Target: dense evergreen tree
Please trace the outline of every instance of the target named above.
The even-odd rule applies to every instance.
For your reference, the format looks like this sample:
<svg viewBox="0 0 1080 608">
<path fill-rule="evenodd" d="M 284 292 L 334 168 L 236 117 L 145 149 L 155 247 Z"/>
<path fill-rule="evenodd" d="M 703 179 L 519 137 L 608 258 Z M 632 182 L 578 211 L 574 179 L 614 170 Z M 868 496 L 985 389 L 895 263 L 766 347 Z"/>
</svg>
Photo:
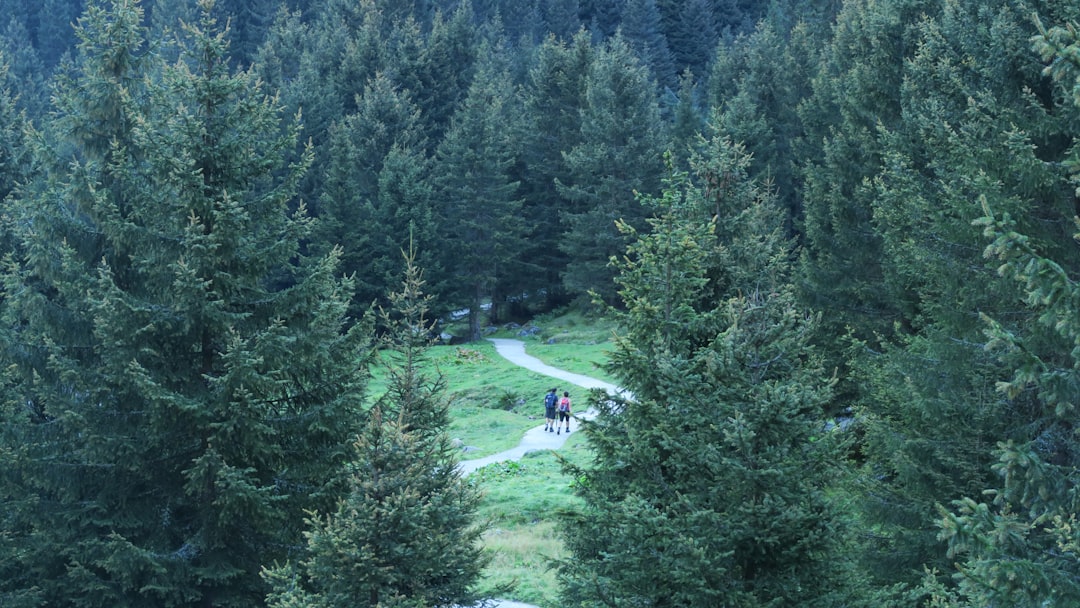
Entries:
<svg viewBox="0 0 1080 608">
<path fill-rule="evenodd" d="M 570 258 L 564 278 L 564 285 L 571 292 L 584 293 L 592 289 L 608 302 L 616 302 L 616 291 L 608 261 L 625 250 L 626 240 L 616 227 L 617 220 L 643 229 L 645 212 L 634 193 L 655 194 L 659 189 L 659 176 L 662 171 L 661 156 L 668 145 L 655 94 L 655 85 L 648 72 L 619 35 L 598 51 L 587 72 L 585 103 L 581 117 L 581 142 L 564 153 L 570 176 L 558 185 L 560 195 L 571 203 L 564 219 L 570 228 L 559 244 Z"/>
<path fill-rule="evenodd" d="M 971 223 L 983 213 L 977 200 L 983 196 L 996 210 L 1022 217 L 1020 229 L 1045 243 L 1064 243 L 1069 238 L 1057 216 L 1072 205 L 1073 194 L 1062 188 L 1053 166 L 1037 159 L 1060 157 L 1064 152 L 1060 135 L 1075 132 L 1053 107 L 1040 101 L 1041 78 L 1027 41 L 1035 33 L 1028 14 L 1007 2 L 953 2 L 918 25 L 919 43 L 904 72 L 901 98 L 904 120 L 878 130 L 884 163 L 874 187 L 873 220 L 883 246 L 881 267 L 903 330 L 862 368 L 865 378 L 865 450 L 872 467 L 868 508 L 883 535 L 870 553 L 883 561 L 877 573 L 913 583 L 927 566 L 946 573 L 950 561 L 935 534 L 936 505 L 978 494 L 992 483 L 990 445 L 1024 436 L 1033 423 L 1029 407 L 1001 399 L 992 389 L 1006 371 L 986 348 L 980 314 L 999 318 L 1011 330 L 1039 333 L 1029 317 L 1017 312 L 1018 286 L 995 275 L 995 265 L 982 258 L 982 235 Z M 974 22 L 989 24 L 985 29 L 971 29 Z"/>
<path fill-rule="evenodd" d="M 938 595 L 953 599 L 948 605 L 1070 606 L 1080 601 L 1075 552 L 1079 545 L 1075 525 L 1077 507 L 1075 491 L 1078 452 L 1075 438 L 1079 331 L 1077 321 L 1078 296 L 1075 279 L 1080 270 L 1075 254 L 1078 236 L 1075 201 L 1078 194 L 1080 119 L 1078 39 L 1075 25 L 1045 29 L 1039 24 L 1034 46 L 1048 64 L 1044 73 L 1060 85 L 1048 105 L 1008 104 L 1013 119 L 1032 112 L 1044 121 L 1057 116 L 1056 130 L 1017 129 L 1020 123 L 1004 123 L 997 151 L 1008 151 L 1007 175 L 976 180 L 983 215 L 977 221 L 989 243 L 984 253 L 1000 266 L 996 268 L 1005 281 L 1015 283 L 1022 293 L 1008 302 L 1023 301 L 1027 314 L 1003 307 L 981 314 L 988 327 L 990 351 L 999 356 L 1009 371 L 1000 370 L 996 409 L 1013 423 L 998 438 L 993 469 L 997 477 L 986 489 L 954 502 L 942 522 L 942 538 L 948 541 L 950 556 L 958 560 L 959 593 L 950 593 L 938 585 Z M 1071 3 L 1047 2 L 1040 7 L 1045 17 L 1064 24 L 1078 17 Z M 1015 52 L 1024 53 L 1023 27 L 1016 27 Z M 1047 132 L 1068 136 L 1068 142 L 1043 139 Z M 981 113 L 992 113 L 985 96 L 979 99 Z M 1003 65 L 1025 66 L 1018 56 Z M 985 145 L 988 131 L 978 133 Z M 999 23 L 1009 13 L 997 12 Z"/>
<path fill-rule="evenodd" d="M 428 251 L 418 252 L 416 257 L 437 271 L 436 278 L 428 282 L 428 292 L 434 297 L 430 309 L 441 319 L 453 304 L 447 296 L 452 288 L 451 280 L 444 268 L 439 251 L 443 241 L 431 177 L 431 161 L 420 153 L 405 146 L 394 146 L 385 157 L 379 177 L 378 201 L 380 214 L 375 224 L 386 228 L 382 238 L 382 245 L 388 246 L 392 243 L 399 245 L 408 234 L 414 243 L 425 243 L 428 247 Z"/>
<path fill-rule="evenodd" d="M 621 23 L 621 32 L 628 45 L 636 52 L 641 60 L 652 69 L 655 80 L 662 86 L 672 86 L 677 75 L 676 64 L 669 47 L 668 41 L 661 28 L 660 14 L 655 0 L 628 0 Z"/>
<path fill-rule="evenodd" d="M 285 3 L 281 0 L 217 0 L 215 5 L 218 12 L 218 19 L 223 23 L 227 20 L 230 26 L 230 57 L 232 61 L 245 66 L 250 64 L 264 40 L 279 10 Z"/>
<path fill-rule="evenodd" d="M 55 68 L 63 55 L 74 48 L 76 41 L 75 32 L 73 26 L 83 12 L 83 0 L 41 0 L 41 4 L 31 9 L 37 18 L 37 28 L 33 31 L 37 44 L 38 51 L 44 62 L 50 69 Z"/>
<path fill-rule="evenodd" d="M 0 0 L 0 14 L 4 15 L 5 21 L 12 21 L 19 24 L 29 32 L 32 20 L 36 23 L 36 11 L 32 10 L 34 8 L 29 0 Z"/>
<path fill-rule="evenodd" d="M 516 139 L 519 144 L 519 164 L 514 168 L 520 182 L 523 201 L 522 217 L 528 231 L 520 246 L 521 258 L 532 261 L 538 268 L 529 270 L 552 304 L 565 301 L 565 291 L 561 276 L 569 256 L 559 246 L 563 234 L 568 230 L 564 214 L 568 209 L 568 202 L 559 194 L 556 183 L 569 181 L 569 170 L 563 154 L 582 142 L 581 111 L 585 104 L 585 79 L 594 51 L 586 32 L 579 32 L 569 44 L 550 36 L 539 48 L 523 88 L 524 113 L 521 132 Z"/>
<path fill-rule="evenodd" d="M 180 23 L 193 23 L 197 17 L 197 4 L 192 0 L 182 0 L 178 1 L 165 1 L 143 2 L 147 15 L 146 20 L 151 31 L 151 36 L 157 39 L 175 36 L 176 31 L 181 27 Z"/>
<path fill-rule="evenodd" d="M 878 128 L 901 123 L 900 94 L 904 57 L 910 57 L 918 41 L 914 22 L 927 13 L 927 3 L 917 1 L 885 3 L 855 1 L 845 3 L 812 83 L 813 93 L 798 108 L 804 135 L 796 148 L 803 207 L 801 266 L 798 278 L 802 302 L 822 314 L 819 341 L 829 369 L 838 369 L 834 414 L 866 404 L 888 409 L 885 403 L 873 404 L 871 394 L 879 382 L 875 372 L 883 345 L 899 327 L 903 302 L 897 290 L 884 279 L 882 238 L 872 219 L 876 194 L 872 181 L 882 167 L 882 145 L 878 140 Z M 873 585 L 880 588 L 899 581 L 909 582 L 929 556 L 938 556 L 924 511 L 912 514 L 910 501 L 890 510 L 890 500 L 898 497 L 865 491 L 866 507 L 883 507 L 869 518 L 877 524 L 867 529 L 866 541 L 875 547 L 864 558 L 879 579 Z M 874 468 L 877 463 L 869 465 L 868 479 L 884 478 L 888 473 Z M 893 397 L 903 399 L 903 391 L 896 391 Z"/>
<path fill-rule="evenodd" d="M 620 24 L 622 10 L 625 4 L 625 0 L 586 0 L 579 3 L 581 23 L 585 25 L 594 35 L 602 39 L 614 35 Z"/>
<path fill-rule="evenodd" d="M 441 259 L 453 279 L 451 299 L 469 309 L 469 340 L 481 339 L 482 306 L 490 300 L 493 317 L 498 318 L 500 302 L 520 273 L 518 252 L 524 229 L 519 218 L 522 205 L 518 182 L 512 179 L 511 169 L 515 161 L 512 134 L 518 130 L 514 123 L 520 116 L 517 97 L 508 79 L 508 67 L 502 48 L 487 48 L 464 103 L 455 115 L 447 135 L 437 150 L 434 170 L 441 229 L 452 235 L 443 248 Z"/>
<path fill-rule="evenodd" d="M 598 418 L 582 425 L 597 456 L 593 466 L 568 467 L 587 506 L 572 517 L 563 537 L 573 556 L 559 570 L 566 584 L 566 601 L 595 605 L 734 606 L 847 606 L 852 563 L 844 557 L 846 520 L 829 496 L 836 445 L 831 434 L 822 438 L 824 404 L 829 400 L 831 382 L 809 342 L 815 317 L 798 309 L 790 282 L 791 244 L 784 236 L 782 212 L 773 196 L 747 179 L 745 150 L 717 137 L 695 166 L 700 189 L 676 178 L 653 205 L 657 213 L 646 236 L 622 224 L 636 238 L 619 264 L 618 282 L 626 311 L 617 315 L 626 332 L 618 337 L 609 368 L 634 397 L 614 404 L 597 398 Z"/>
<path fill-rule="evenodd" d="M 541 15 L 545 24 L 547 31 L 562 40 L 569 40 L 583 27 L 579 17 L 580 10 L 578 0 L 540 0 Z"/>
<path fill-rule="evenodd" d="M 30 175 L 31 167 L 27 119 L 25 111 L 20 108 L 11 88 L 4 86 L 0 88 L 0 199 L 5 205 L 18 186 L 22 185 Z M 10 68 L 7 62 L 7 55 L 0 51 L 0 83 L 7 83 Z"/>
<path fill-rule="evenodd" d="M 298 243 L 310 226 L 303 214 L 286 212 L 304 165 L 283 165 L 285 151 L 296 145 L 295 129 L 282 134 L 278 109 L 250 72 L 229 73 L 224 35 L 210 15 L 211 1 L 201 2 L 202 19 L 188 29 L 182 61 L 172 65 L 141 67 L 146 42 L 137 5 L 121 0 L 91 5 L 81 26 L 80 68 L 61 82 L 54 138 L 39 150 L 50 173 L 21 197 L 18 227 L 24 253 L 5 268 L 5 384 L 0 445 L 11 456 L 0 474 L 3 604 L 15 606 L 260 606 L 265 593 L 259 567 L 297 547 L 304 511 L 329 509 L 340 493 L 335 479 L 359 422 L 365 326 L 341 332 L 350 284 L 337 278 L 337 255 L 309 260 L 298 258 Z"/>
<path fill-rule="evenodd" d="M 678 168 L 688 167 L 688 160 L 692 152 L 698 145 L 705 128 L 705 121 L 700 109 L 701 105 L 694 76 L 691 72 L 684 72 L 679 81 L 678 101 L 673 113 L 672 130 L 672 146 L 673 160 Z"/>
<path fill-rule="evenodd" d="M 482 40 L 473 24 L 469 3 L 465 2 L 456 10 L 447 16 L 437 15 L 425 47 L 423 57 L 424 64 L 415 76 L 420 86 L 411 88 L 405 80 L 400 84 L 412 93 L 414 100 L 420 108 L 425 122 L 425 134 L 433 146 L 437 146 L 449 128 L 451 118 L 463 102 L 473 81 Z"/>
<path fill-rule="evenodd" d="M 370 47 L 362 43 L 370 39 L 359 33 L 360 42 L 352 43 L 350 26 L 354 22 L 346 16 L 330 12 L 336 4 L 328 2 L 323 12 L 308 16 L 298 12 L 279 12 L 267 35 L 267 39 L 257 52 L 254 68 L 270 90 L 278 91 L 287 116 L 302 116 L 300 138 L 313 144 L 314 158 L 313 167 L 326 166 L 326 142 L 332 123 L 344 116 L 346 101 L 339 91 L 340 70 L 353 65 L 352 61 L 358 50 Z M 318 203 L 321 186 L 319 171 L 310 171 L 300 185 L 300 195 L 314 206 L 314 214 L 319 215 Z M 366 79 L 357 84 L 362 87 Z"/>
<path fill-rule="evenodd" d="M 480 497 L 477 487 L 465 482 L 456 466 L 458 453 L 446 433 L 450 418 L 444 378 L 425 371 L 427 338 L 434 326 L 427 316 L 430 299 L 423 293 L 423 274 L 415 264 L 415 250 L 406 255 L 403 290 L 390 295 L 392 309 L 384 315 L 384 348 L 387 364 L 388 392 L 373 406 L 367 424 L 355 443 L 355 460 L 349 467 L 349 492 L 332 514 L 308 518 L 310 529 L 306 534 L 311 556 L 295 564 L 276 568 L 266 574 L 275 587 L 268 604 L 274 608 L 401 607 L 442 607 L 471 605 L 476 599 L 471 590 L 488 560 L 478 543 L 483 529 L 474 522 Z"/>
<path fill-rule="evenodd" d="M 32 44 L 27 29 L 21 21 L 12 18 L 6 22 L 0 44 L 7 68 L 2 83 L 14 100 L 18 107 L 25 110 L 28 118 L 34 120 L 44 116 L 48 100 L 46 70 L 38 52 Z"/>
<path fill-rule="evenodd" d="M 507 38 L 511 43 L 521 45 L 522 50 L 530 48 L 544 39 L 545 31 L 538 0 L 520 0 L 515 2 L 511 2 L 504 6 L 500 14 Z"/>
<path fill-rule="evenodd" d="M 805 221 L 805 243 L 802 294 L 809 304 L 824 313 L 826 334 L 839 337 L 852 330 L 857 337 L 876 341 L 876 335 L 888 335 L 899 318 L 902 296 L 883 280 L 881 237 L 872 223 L 874 193 L 871 180 L 881 168 L 881 146 L 876 136 L 879 125 L 894 126 L 902 120 L 899 98 L 904 58 L 912 56 L 917 40 L 916 20 L 931 11 L 924 0 L 906 0 L 888 3 L 854 0 L 844 6 L 813 83 L 814 92 L 800 108 L 800 116 L 806 132 L 805 145 L 797 151 L 804 181 Z"/>
<path fill-rule="evenodd" d="M 708 0 L 685 0 L 679 10 L 678 16 L 673 25 L 673 29 L 668 32 L 667 39 L 673 51 L 675 66 L 680 73 L 686 70 L 701 74 L 707 73 L 712 54 L 717 44 L 717 30 L 714 24 L 712 9 Z"/>
<path fill-rule="evenodd" d="M 32 161 L 27 139 L 28 124 L 25 111 L 18 108 L 17 100 L 13 98 L 8 87 L 4 86 L 0 91 L 0 252 L 0 256 L 13 252 L 16 245 L 11 234 L 13 214 L 11 208 L 11 200 L 17 189 L 27 181 L 32 170 Z M 0 82 L 4 83 L 8 82 L 8 66 L 3 60 L 7 57 L 0 52 Z"/>
<path fill-rule="evenodd" d="M 959 592 L 951 592 L 938 582 L 930 585 L 941 605 L 974 606 L 1005 605 L 1021 608 L 1073 606 L 1080 600 L 1075 552 L 1080 546 L 1076 528 L 1077 499 L 1072 489 L 1076 483 L 1078 458 L 1075 440 L 1078 362 L 1075 347 L 1080 340 L 1076 317 L 1078 299 L 1074 272 L 1040 253 L 1032 240 L 1015 230 L 1016 225 L 1008 214 L 996 218 L 988 205 L 989 215 L 981 221 L 993 241 L 987 251 L 1002 261 L 1001 272 L 1025 286 L 1027 304 L 1039 315 L 1039 322 L 1059 335 L 1058 344 L 1040 344 L 991 320 L 992 345 L 1017 367 L 1014 376 L 998 386 L 1006 399 L 1036 409 L 1037 417 L 1023 436 L 998 443 L 994 468 L 1000 479 L 1000 488 L 985 491 L 987 497 L 956 500 L 941 522 L 943 539 L 948 541 L 950 557 L 958 558 Z"/>
<path fill-rule="evenodd" d="M 545 32 L 543 18 L 540 14 L 539 0 L 528 0 L 520 2 L 512 2 L 502 11 L 502 22 L 507 31 L 507 37 L 512 43 L 521 44 L 523 50 L 530 49 L 544 38 Z"/>
<path fill-rule="evenodd" d="M 279 11 L 273 24 L 269 30 L 265 42 L 257 51 L 255 59 L 255 68 L 268 87 L 280 93 L 284 99 L 289 83 L 297 79 L 302 71 L 302 62 L 306 59 L 305 54 L 308 49 L 311 38 L 309 30 L 311 26 L 300 12 Z"/>
<path fill-rule="evenodd" d="M 399 274 L 397 253 L 412 221 L 416 242 L 435 249 L 429 239 L 433 238 L 428 160 L 422 155 L 427 143 L 422 135 L 420 113 L 405 92 L 396 88 L 393 82 L 383 74 L 377 74 L 357 100 L 357 110 L 332 127 L 319 207 L 321 222 L 316 234 L 315 246 L 323 248 L 343 247 L 343 271 L 356 275 L 357 287 L 354 306 L 361 311 L 390 291 L 392 278 Z M 406 170 L 409 184 L 400 183 L 404 176 L 390 177 L 391 172 Z M 383 199 L 384 187 L 401 195 Z M 388 169 L 386 163 L 391 153 L 398 162 Z M 404 221 L 394 221 L 395 217 L 410 218 Z"/>
<path fill-rule="evenodd" d="M 768 8 L 764 18 L 780 31 L 790 31 L 799 26 L 811 30 L 815 38 L 824 41 L 828 36 L 828 32 L 835 20 L 842 7 L 842 0 L 774 0 L 768 3 Z"/>
<path fill-rule="evenodd" d="M 808 38 L 806 28 L 798 27 L 790 33 L 777 31 L 770 22 L 763 22 L 753 33 L 740 37 L 728 48 L 722 48 L 721 59 L 715 62 L 710 87 L 717 108 L 722 111 L 719 120 L 722 130 L 737 141 L 745 141 L 753 159 L 751 177 L 771 181 L 784 205 L 793 228 L 801 223 L 802 211 L 801 197 L 802 185 L 795 173 L 796 159 L 793 148 L 803 135 L 802 124 L 796 110 L 811 93 L 810 82 L 817 65 L 818 50 L 815 41 Z"/>
</svg>

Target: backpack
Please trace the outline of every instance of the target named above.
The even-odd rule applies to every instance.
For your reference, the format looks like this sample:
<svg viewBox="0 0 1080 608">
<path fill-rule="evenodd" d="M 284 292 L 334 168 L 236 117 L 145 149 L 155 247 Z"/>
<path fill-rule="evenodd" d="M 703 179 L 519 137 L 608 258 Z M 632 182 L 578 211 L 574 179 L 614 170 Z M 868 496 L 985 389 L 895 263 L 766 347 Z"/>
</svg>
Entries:
<svg viewBox="0 0 1080 608">
<path fill-rule="evenodd" d="M 555 406 L 556 402 L 556 395 L 549 392 L 545 397 L 545 407 L 550 408 Z"/>
<path fill-rule="evenodd" d="M 558 410 L 564 412 L 569 411 L 570 407 L 570 400 L 564 396 L 559 403 Z"/>
</svg>

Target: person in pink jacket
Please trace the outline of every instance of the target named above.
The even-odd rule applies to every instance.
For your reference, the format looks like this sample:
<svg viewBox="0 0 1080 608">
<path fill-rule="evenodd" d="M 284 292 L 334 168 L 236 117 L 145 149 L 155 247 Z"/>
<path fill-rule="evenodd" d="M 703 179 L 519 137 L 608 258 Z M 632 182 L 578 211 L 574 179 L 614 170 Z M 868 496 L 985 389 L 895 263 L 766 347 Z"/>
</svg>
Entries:
<svg viewBox="0 0 1080 608">
<path fill-rule="evenodd" d="M 567 391 L 564 391 L 563 395 L 558 403 L 557 409 L 558 419 L 556 423 L 556 434 L 560 434 L 563 422 L 565 421 L 566 432 L 570 434 L 570 417 L 572 412 L 571 405 L 571 400 Z"/>
</svg>

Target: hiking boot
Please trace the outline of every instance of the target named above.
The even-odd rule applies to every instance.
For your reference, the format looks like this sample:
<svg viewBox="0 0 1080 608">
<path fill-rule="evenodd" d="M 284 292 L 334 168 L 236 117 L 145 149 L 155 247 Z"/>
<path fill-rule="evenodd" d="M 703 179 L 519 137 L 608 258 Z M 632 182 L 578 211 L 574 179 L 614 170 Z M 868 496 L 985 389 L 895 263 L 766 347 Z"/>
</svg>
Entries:
<svg viewBox="0 0 1080 608">
<path fill-rule="evenodd" d="M 555 431 L 557 435 L 561 433 L 561 429 L 559 429 Z"/>
</svg>

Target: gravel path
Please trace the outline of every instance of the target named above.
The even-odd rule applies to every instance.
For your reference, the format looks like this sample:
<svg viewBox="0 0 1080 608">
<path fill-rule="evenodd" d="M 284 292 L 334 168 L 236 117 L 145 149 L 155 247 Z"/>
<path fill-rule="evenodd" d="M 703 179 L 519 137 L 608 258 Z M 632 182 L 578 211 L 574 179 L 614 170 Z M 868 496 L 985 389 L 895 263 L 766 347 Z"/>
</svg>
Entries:
<svg viewBox="0 0 1080 608">
<path fill-rule="evenodd" d="M 603 388 L 613 393 L 621 390 L 615 385 L 582 375 L 573 373 L 547 365 L 540 360 L 525 353 L 524 343 L 518 340 L 506 339 L 491 339 L 500 355 L 515 364 L 583 388 Z M 481 458 L 462 461 L 459 466 L 465 475 L 481 467 L 496 462 L 511 460 L 518 460 L 530 451 L 548 449 L 557 449 L 565 443 L 569 433 L 561 434 L 546 432 L 542 424 L 527 431 L 518 445 L 508 450 Z M 574 413 L 574 418 L 590 418 L 595 412 Z M 560 386 L 560 395 L 564 388 Z"/>
<path fill-rule="evenodd" d="M 490 338 L 498 354 L 515 364 L 584 389 L 603 388 L 610 393 L 625 394 L 623 389 L 610 383 L 550 366 L 525 352 L 525 343 L 519 340 Z M 545 449 L 557 449 L 564 444 L 570 433 L 557 434 L 544 431 L 544 424 L 527 430 L 518 446 L 496 454 L 481 458 L 461 461 L 458 465 L 465 475 L 487 464 L 509 460 L 519 460 L 529 451 Z M 533 605 L 507 600 L 494 599 L 484 605 L 490 608 L 541 608 Z M 574 414 L 574 418 L 591 418 L 595 411 L 588 411 Z M 566 388 L 560 387 L 560 393 Z"/>
</svg>

